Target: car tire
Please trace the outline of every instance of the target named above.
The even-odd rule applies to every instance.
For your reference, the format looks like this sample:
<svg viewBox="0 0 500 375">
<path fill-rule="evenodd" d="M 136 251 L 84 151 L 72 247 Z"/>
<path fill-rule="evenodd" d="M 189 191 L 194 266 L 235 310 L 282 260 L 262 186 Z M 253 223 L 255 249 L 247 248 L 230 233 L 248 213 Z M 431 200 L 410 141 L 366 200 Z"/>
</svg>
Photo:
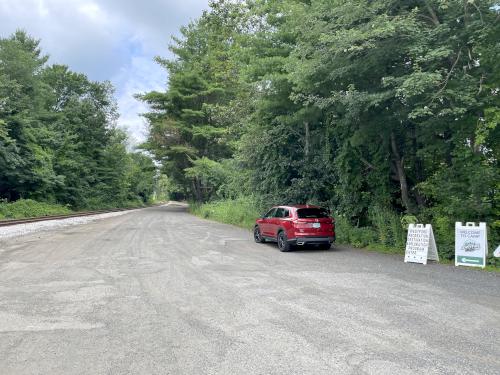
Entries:
<svg viewBox="0 0 500 375">
<path fill-rule="evenodd" d="M 319 249 L 324 250 L 329 250 L 331 248 L 331 244 L 329 243 L 327 244 L 323 244 L 319 246 Z"/>
<path fill-rule="evenodd" d="M 286 233 L 284 231 L 280 231 L 277 237 L 278 247 L 281 252 L 287 252 L 291 250 L 291 246 L 289 242 L 288 244 Z"/>
<path fill-rule="evenodd" d="M 260 228 L 259 226 L 255 226 L 254 229 L 254 241 L 257 243 L 264 243 L 265 241 L 265 240 L 262 236 L 261 231 L 260 233 Z"/>
</svg>

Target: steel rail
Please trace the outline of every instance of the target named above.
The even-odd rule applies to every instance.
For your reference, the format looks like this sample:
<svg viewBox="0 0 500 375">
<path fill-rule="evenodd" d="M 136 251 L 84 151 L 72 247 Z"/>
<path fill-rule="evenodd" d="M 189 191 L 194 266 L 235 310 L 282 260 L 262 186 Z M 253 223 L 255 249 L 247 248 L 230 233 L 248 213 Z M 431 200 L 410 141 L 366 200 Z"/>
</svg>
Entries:
<svg viewBox="0 0 500 375">
<path fill-rule="evenodd" d="M 149 206 L 145 207 L 126 208 L 105 210 L 90 211 L 78 212 L 69 214 L 55 215 L 50 215 L 38 217 L 25 218 L 21 219 L 14 219 L 0 220 L 0 227 L 10 226 L 14 225 L 31 223 L 44 221 L 57 220 L 89 216 L 100 214 L 127 211 L 143 208 L 153 207 L 155 206 Z"/>
</svg>

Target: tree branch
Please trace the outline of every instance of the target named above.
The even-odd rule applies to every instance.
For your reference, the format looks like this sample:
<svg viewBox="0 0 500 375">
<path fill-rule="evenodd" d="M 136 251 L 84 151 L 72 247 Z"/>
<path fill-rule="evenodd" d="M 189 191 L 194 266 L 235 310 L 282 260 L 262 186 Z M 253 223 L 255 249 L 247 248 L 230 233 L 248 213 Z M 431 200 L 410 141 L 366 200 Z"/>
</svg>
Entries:
<svg viewBox="0 0 500 375">
<path fill-rule="evenodd" d="M 460 49 L 457 55 L 457 57 L 449 71 L 441 87 L 438 92 L 434 95 L 431 101 L 431 103 L 434 102 L 435 99 L 441 95 L 441 94 L 447 86 L 449 80 L 461 56 L 462 50 Z"/>
<path fill-rule="evenodd" d="M 359 158 L 363 164 L 364 164 L 371 169 L 376 170 L 377 168 L 372 164 L 364 158 L 362 156 L 358 155 Z"/>
<path fill-rule="evenodd" d="M 440 24 L 440 22 L 435 12 L 432 8 L 428 2 L 429 1 L 425 1 L 426 7 L 429 12 L 431 20 L 432 20 L 435 26 L 439 26 Z"/>
<path fill-rule="evenodd" d="M 484 74 L 483 75 L 482 74 L 479 82 L 479 86 L 478 93 L 476 94 L 480 94 L 482 92 L 483 84 L 484 79 L 486 78 Z"/>
<path fill-rule="evenodd" d="M 472 4 L 477 10 L 480 16 L 480 18 L 483 25 L 484 23 L 483 16 L 481 11 L 479 7 L 474 3 L 476 2 L 472 2 Z"/>
<path fill-rule="evenodd" d="M 425 18 L 423 19 L 430 20 L 434 25 L 434 20 L 432 19 L 433 18 L 425 14 L 419 14 L 418 17 Z"/>
</svg>

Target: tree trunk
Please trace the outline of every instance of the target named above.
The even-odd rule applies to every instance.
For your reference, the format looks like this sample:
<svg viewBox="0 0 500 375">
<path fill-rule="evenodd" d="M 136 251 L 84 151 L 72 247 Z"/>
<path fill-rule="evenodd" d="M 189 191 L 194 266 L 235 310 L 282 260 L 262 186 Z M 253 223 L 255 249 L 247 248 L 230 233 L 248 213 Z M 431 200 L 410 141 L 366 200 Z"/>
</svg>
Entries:
<svg viewBox="0 0 500 375">
<path fill-rule="evenodd" d="M 414 167 L 416 183 L 417 184 L 424 180 L 424 172 L 423 163 L 421 159 L 418 155 L 418 144 L 417 139 L 416 128 L 415 124 L 411 124 L 412 151 L 414 163 Z M 416 188 L 414 191 L 415 198 L 418 208 L 423 208 L 425 205 L 425 200 L 423 196 L 419 193 Z"/>
<path fill-rule="evenodd" d="M 308 158 L 309 154 L 309 141 L 310 137 L 309 124 L 308 122 L 304 122 L 305 132 L 305 143 L 304 150 L 305 158 Z"/>
<path fill-rule="evenodd" d="M 393 155 L 393 159 L 395 164 L 397 174 L 400 184 L 401 195 L 402 203 L 409 213 L 411 209 L 410 206 L 410 202 L 408 190 L 408 185 L 405 171 L 404 170 L 403 159 L 401 158 L 394 133 L 391 133 L 391 147 Z"/>
<path fill-rule="evenodd" d="M 195 179 L 192 179 L 192 184 L 196 201 L 198 202 L 202 202 L 203 200 L 203 199 L 200 187 L 197 178 L 193 178 Z"/>
</svg>

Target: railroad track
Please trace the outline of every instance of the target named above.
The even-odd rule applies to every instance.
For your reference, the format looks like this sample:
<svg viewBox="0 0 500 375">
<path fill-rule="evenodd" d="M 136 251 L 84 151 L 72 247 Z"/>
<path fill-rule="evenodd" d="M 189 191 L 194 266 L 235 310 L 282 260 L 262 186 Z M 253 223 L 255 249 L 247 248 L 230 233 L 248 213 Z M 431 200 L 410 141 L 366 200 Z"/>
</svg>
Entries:
<svg viewBox="0 0 500 375">
<path fill-rule="evenodd" d="M 40 217 L 27 218 L 19 219 L 14 219 L 0 220 L 0 227 L 10 226 L 20 224 L 24 224 L 37 222 L 44 221 L 65 219 L 70 218 L 90 216 L 92 215 L 108 213 L 133 210 L 143 207 L 137 207 L 135 208 L 128 208 L 116 209 L 104 210 L 92 211 L 78 212 L 70 214 L 58 215 L 52 215 Z M 153 207 L 152 205 L 148 207 Z"/>
</svg>

